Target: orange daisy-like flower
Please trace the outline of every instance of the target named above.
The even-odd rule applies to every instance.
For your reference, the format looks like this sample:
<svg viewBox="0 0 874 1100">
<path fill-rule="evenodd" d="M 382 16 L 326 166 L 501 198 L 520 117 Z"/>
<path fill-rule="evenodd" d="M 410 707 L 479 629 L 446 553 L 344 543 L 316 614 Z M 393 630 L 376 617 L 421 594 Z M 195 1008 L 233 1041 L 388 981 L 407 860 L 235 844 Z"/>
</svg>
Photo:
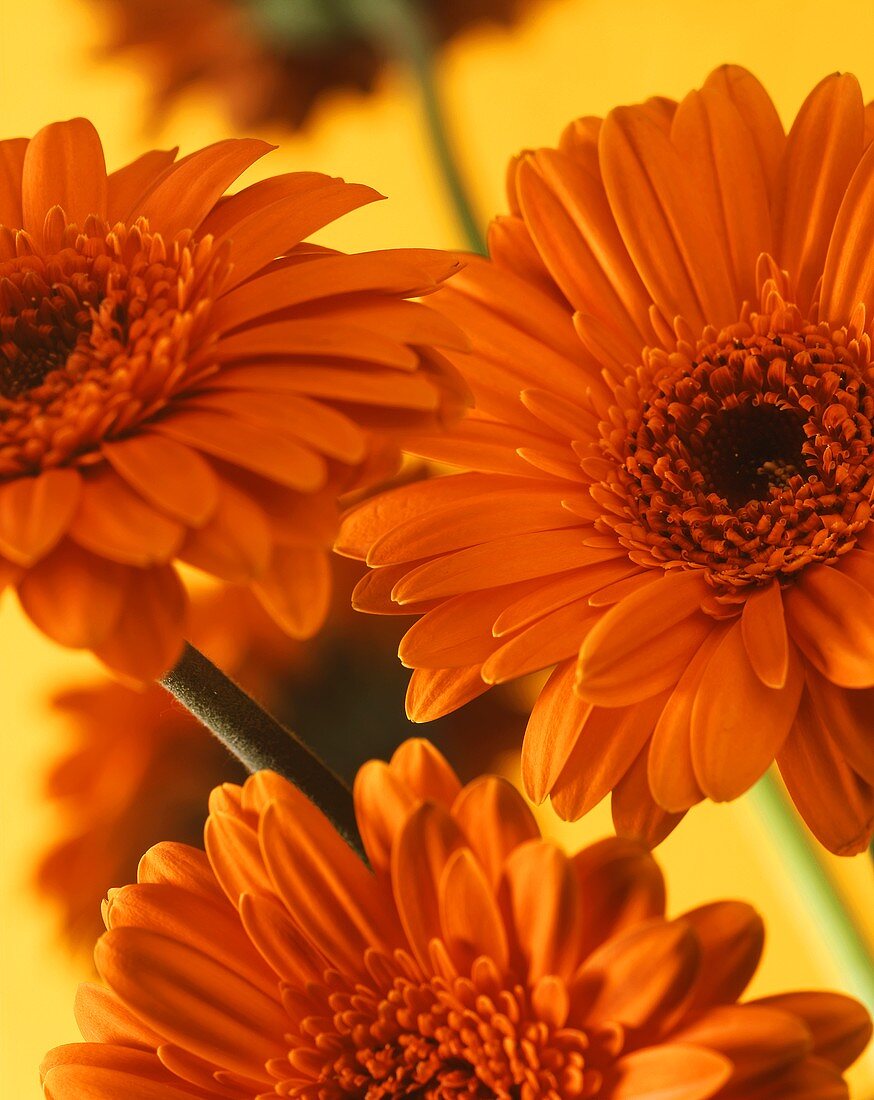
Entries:
<svg viewBox="0 0 874 1100">
<path fill-rule="evenodd" d="M 874 298 L 870 242 L 874 221 L 874 119 L 853 76 L 830 76 L 810 93 L 787 136 L 761 84 L 741 68 L 723 67 L 681 102 L 657 99 L 571 124 L 558 147 L 525 153 L 510 167 L 510 214 L 492 224 L 491 261 L 474 259 L 441 303 L 447 315 L 464 324 L 476 347 L 456 361 L 473 389 L 477 408 L 445 441 L 425 436 L 416 449 L 470 470 L 382 498 L 351 515 L 340 548 L 376 567 L 356 596 L 362 610 L 420 613 L 400 648 L 403 661 L 415 669 L 407 702 L 412 716 L 423 721 L 458 706 L 492 684 L 556 665 L 531 715 L 523 750 L 526 790 L 570 819 L 585 813 L 611 790 L 617 830 L 656 843 L 703 797 L 728 801 L 745 791 L 776 760 L 797 807 L 821 842 L 837 853 L 858 853 L 871 837 L 874 814 L 874 741 L 869 733 L 874 681 L 874 526 L 870 522 L 874 469 L 874 367 L 870 335 Z"/>
<path fill-rule="evenodd" d="M 849 1096 L 840 1072 L 865 1048 L 872 1027 L 865 1009 L 845 996 L 800 992 L 737 1004 L 758 963 L 763 941 L 762 921 L 745 903 L 717 902 L 668 921 L 662 876 L 650 854 L 633 842 L 612 838 L 569 856 L 542 838 L 519 792 L 498 777 L 484 776 L 463 788 L 437 752 L 423 741 L 408 741 L 387 764 L 371 761 L 357 775 L 356 812 L 373 871 L 367 869 L 317 810 L 290 783 L 267 771 L 213 792 L 205 854 L 182 845 L 160 844 L 141 861 L 138 885 L 112 891 L 104 909 L 107 927 L 94 956 L 105 986 L 82 986 L 76 1015 L 86 1043 L 57 1048 L 42 1066 L 49 1099 L 142 1100 L 309 1098 L 467 1097 L 703 1100 L 713 1096 L 749 1100 L 830 1100 Z"/>
<path fill-rule="evenodd" d="M 271 147 L 258 140 L 226 140 L 175 162 L 175 153 L 156 151 L 107 176 L 101 143 L 91 124 L 82 119 L 48 126 L 31 140 L 0 141 L 0 588 L 12 583 L 30 619 L 62 645 L 91 648 L 108 666 L 139 679 L 155 676 L 171 665 L 181 648 L 186 600 L 173 563 L 180 559 L 228 581 L 249 583 L 288 632 L 305 637 L 317 628 L 328 606 L 329 578 L 325 553 L 334 534 L 337 496 L 382 471 L 394 453 L 387 436 L 399 427 L 432 422 L 457 403 L 450 369 L 438 353 L 421 346 L 455 341 L 454 328 L 427 307 L 404 299 L 434 289 L 453 268 L 453 260 L 416 250 L 348 256 L 300 243 L 310 232 L 378 196 L 370 189 L 309 172 L 277 176 L 222 198 L 227 185 Z"/>
</svg>

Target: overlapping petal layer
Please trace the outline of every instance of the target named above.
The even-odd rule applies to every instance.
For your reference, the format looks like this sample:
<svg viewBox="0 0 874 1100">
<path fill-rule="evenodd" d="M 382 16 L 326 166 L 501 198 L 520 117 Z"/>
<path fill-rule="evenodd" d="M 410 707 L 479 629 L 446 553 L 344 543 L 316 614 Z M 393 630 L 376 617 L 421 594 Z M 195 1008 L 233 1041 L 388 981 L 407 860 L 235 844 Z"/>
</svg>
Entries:
<svg viewBox="0 0 874 1100">
<path fill-rule="evenodd" d="M 762 1100 L 776 1096 L 813 1100 L 848 1097 L 841 1071 L 863 1050 L 872 1030 L 866 1011 L 847 997 L 803 992 L 738 1004 L 758 962 L 764 936 L 760 918 L 745 904 L 721 901 L 668 920 L 661 872 L 643 846 L 612 838 L 569 856 L 542 838 L 521 796 L 503 780 L 486 775 L 463 788 L 441 756 L 426 742 L 408 741 L 387 764 L 371 761 L 358 774 L 354 800 L 371 867 L 362 864 L 321 814 L 287 782 L 268 772 L 214 791 L 206 831 L 206 853 L 172 843 L 154 847 L 141 861 L 138 884 L 111 891 L 95 959 L 104 984 L 81 987 L 76 1014 L 85 1042 L 51 1051 L 43 1066 L 46 1097 L 145 1100 L 368 1097 L 599 1098 L 603 1100 Z"/>
<path fill-rule="evenodd" d="M 31 140 L 0 142 L 0 328 L 0 587 L 15 585 L 25 611 L 42 630 L 63 645 L 92 648 L 110 667 L 139 680 L 154 677 L 173 663 L 182 643 L 186 601 L 174 564 L 185 561 L 229 582 L 250 584 L 279 622 L 296 637 L 313 634 L 326 611 L 330 577 L 324 557 L 334 535 L 337 497 L 390 472 L 399 452 L 392 440 L 400 429 L 435 424 L 461 407 L 463 387 L 437 348 L 465 344 L 452 323 L 411 298 L 433 291 L 458 265 L 453 258 L 415 249 L 347 256 L 305 243 L 306 237 L 340 216 L 379 197 L 373 190 L 309 172 L 268 178 L 227 197 L 227 186 L 271 147 L 257 140 L 225 140 L 177 161 L 174 153 L 153 152 L 108 175 L 99 136 L 85 119 L 49 125 Z"/>
<path fill-rule="evenodd" d="M 470 333 L 474 351 L 452 356 L 476 397 L 474 409 L 449 434 L 419 436 L 414 449 L 466 471 L 376 499 L 349 514 L 338 547 L 375 567 L 355 599 L 362 610 L 420 615 L 400 648 L 403 662 L 414 669 L 408 702 L 411 717 L 424 721 L 461 705 L 488 685 L 556 666 L 533 711 L 522 751 L 528 793 L 576 818 L 611 789 L 617 831 L 657 844 L 701 798 L 734 799 L 776 760 L 796 804 L 819 839 L 834 852 L 852 854 L 865 848 L 874 830 L 874 745 L 869 717 L 874 676 L 874 527 L 870 522 L 874 474 L 874 362 L 871 351 L 874 279 L 868 244 L 874 208 L 874 155 L 860 88 L 852 76 L 831 75 L 810 92 L 787 136 L 764 89 L 748 72 L 729 65 L 679 103 L 658 99 L 571 124 L 557 148 L 526 152 L 510 167 L 510 213 L 492 223 L 489 260 L 475 258 L 441 298 L 441 310 Z"/>
</svg>

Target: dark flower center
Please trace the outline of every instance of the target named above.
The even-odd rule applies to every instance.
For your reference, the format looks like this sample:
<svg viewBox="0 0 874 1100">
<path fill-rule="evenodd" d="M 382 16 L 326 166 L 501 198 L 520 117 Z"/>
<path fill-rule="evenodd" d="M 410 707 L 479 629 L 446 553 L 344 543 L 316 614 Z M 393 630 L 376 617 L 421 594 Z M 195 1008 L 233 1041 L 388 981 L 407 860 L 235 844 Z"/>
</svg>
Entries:
<svg viewBox="0 0 874 1100">
<path fill-rule="evenodd" d="M 699 459 L 699 467 L 706 481 L 715 493 L 724 498 L 733 510 L 752 500 L 766 500 L 775 489 L 779 492 L 788 487 L 792 478 L 807 475 L 808 464 L 801 450 L 805 441 L 804 417 L 795 410 L 780 408 L 772 404 L 754 404 L 748 402 L 733 408 L 722 409 L 710 420 L 709 429 L 701 442 L 703 449 Z"/>
</svg>

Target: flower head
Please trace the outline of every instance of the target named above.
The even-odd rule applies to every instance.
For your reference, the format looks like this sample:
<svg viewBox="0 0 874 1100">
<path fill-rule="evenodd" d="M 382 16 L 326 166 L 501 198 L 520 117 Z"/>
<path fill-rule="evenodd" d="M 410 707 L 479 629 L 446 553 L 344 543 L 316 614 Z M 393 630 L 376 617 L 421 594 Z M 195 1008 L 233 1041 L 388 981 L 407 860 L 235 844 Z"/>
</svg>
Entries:
<svg viewBox="0 0 874 1100">
<path fill-rule="evenodd" d="M 227 185 L 270 148 L 257 140 L 225 140 L 175 162 L 175 153 L 151 152 L 107 177 L 100 140 L 90 123 L 81 119 L 47 126 L 32 139 L 0 142 L 4 168 L 0 204 L 0 586 L 14 584 L 26 613 L 43 631 L 64 645 L 90 648 L 113 669 L 144 680 L 167 670 L 181 647 L 186 599 L 173 563 L 182 560 L 232 583 L 249 583 L 288 632 L 302 637 L 314 632 L 326 611 L 329 582 L 325 553 L 333 537 L 337 496 L 390 469 L 395 451 L 388 437 L 399 427 L 437 419 L 458 402 L 451 373 L 438 352 L 418 346 L 453 342 L 454 327 L 424 306 L 404 299 L 436 288 L 454 261 L 418 250 L 346 256 L 300 242 L 319 227 L 378 196 L 371 189 L 308 172 L 273 177 L 223 198 Z"/>
<path fill-rule="evenodd" d="M 384 31 L 391 28 L 391 7 L 380 17 L 380 5 L 361 4 L 359 0 L 297 0 L 293 3 L 275 3 L 270 0 L 154 0 L 94 0 L 111 23 L 107 53 L 138 56 L 148 68 L 154 93 L 154 117 L 159 118 L 191 86 L 204 87 L 222 97 L 234 121 L 243 128 L 277 122 L 296 130 L 306 124 L 322 95 L 338 88 L 370 93 L 393 50 Z M 400 5 L 420 9 L 437 44 L 445 43 L 473 24 L 484 21 L 510 23 L 531 0 L 400 0 Z"/>
<path fill-rule="evenodd" d="M 492 223 L 489 261 L 474 261 L 442 302 L 445 313 L 468 328 L 475 350 L 455 360 L 474 391 L 476 409 L 445 439 L 423 436 L 416 449 L 470 471 L 380 499 L 351 515 L 339 546 L 376 567 L 356 598 L 364 611 L 408 610 L 421 616 L 401 644 L 402 659 L 415 670 L 408 699 L 411 716 L 424 720 L 452 709 L 493 684 L 555 665 L 532 714 L 522 753 L 527 790 L 571 819 L 586 812 L 611 790 L 617 831 L 656 843 L 701 799 L 732 800 L 758 779 L 775 758 L 797 807 L 820 840 L 836 853 L 859 852 L 874 828 L 874 748 L 867 717 L 874 702 L 874 435 L 874 361 L 871 350 L 874 284 L 868 244 L 874 213 L 872 114 L 852 76 L 829 76 L 810 93 L 787 136 L 764 89 L 743 69 L 723 67 L 679 103 L 660 98 L 571 124 L 557 148 L 526 152 L 510 166 L 510 214 Z"/>
<path fill-rule="evenodd" d="M 357 816 L 372 868 L 368 871 L 318 811 L 286 781 L 268 772 L 213 792 L 205 853 L 173 843 L 156 846 L 140 862 L 139 884 L 111 892 L 104 911 L 108 929 L 94 955 L 105 985 L 82 987 L 76 1014 L 86 1042 L 53 1050 L 43 1066 L 47 1097 L 240 1098 L 292 1096 L 339 1100 L 345 1097 L 609 1098 L 619 1100 L 671 1095 L 679 1100 L 847 1097 L 840 1071 L 863 1050 L 872 1029 L 865 1009 L 845 997 L 824 993 L 794 993 L 738 1004 L 762 952 L 763 926 L 754 911 L 742 903 L 717 902 L 668 921 L 664 914 L 664 882 L 653 858 L 636 843 L 612 838 L 569 856 L 541 837 L 521 796 L 501 778 L 483 776 L 463 788 L 440 755 L 424 741 L 408 741 L 387 764 L 372 761 L 359 772 L 355 790 Z"/>
</svg>

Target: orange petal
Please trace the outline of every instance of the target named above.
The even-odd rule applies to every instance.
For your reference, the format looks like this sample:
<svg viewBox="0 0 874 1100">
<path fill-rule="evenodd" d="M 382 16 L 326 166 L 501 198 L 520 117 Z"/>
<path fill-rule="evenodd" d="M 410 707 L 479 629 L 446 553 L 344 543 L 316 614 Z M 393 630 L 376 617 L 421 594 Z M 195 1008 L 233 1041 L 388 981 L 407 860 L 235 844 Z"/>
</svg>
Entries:
<svg viewBox="0 0 874 1100">
<path fill-rule="evenodd" d="M 374 332 L 362 326 L 335 322 L 332 315 L 330 321 L 319 318 L 304 318 L 270 322 L 226 336 L 208 350 L 209 359 L 225 363 L 248 360 L 254 356 L 295 356 L 306 357 L 319 356 L 358 359 L 410 371 L 419 365 L 418 355 L 414 350 L 399 342 L 389 333 Z"/>
<path fill-rule="evenodd" d="M 870 146 L 860 161 L 850 182 L 838 212 L 825 261 L 820 307 L 820 316 L 836 325 L 846 324 L 859 303 L 864 303 L 870 310 L 874 301 L 874 260 L 861 243 L 874 229 L 874 188 L 871 183 L 874 152 Z"/>
<path fill-rule="evenodd" d="M 102 146 L 95 127 L 86 119 L 76 118 L 69 121 L 54 123 L 44 127 L 30 140 L 24 156 L 22 182 L 23 227 L 40 243 L 43 238 L 43 227 L 46 216 L 53 207 L 60 206 L 69 220 L 82 228 L 89 215 L 105 218 L 107 206 L 107 177 Z"/>
<path fill-rule="evenodd" d="M 662 808 L 675 812 L 686 810 L 701 800 L 703 795 L 694 772 L 691 742 L 691 720 L 694 703 L 700 689 L 701 681 L 715 650 L 724 638 L 725 629 L 715 628 L 693 656 L 662 710 L 654 730 L 648 758 L 648 782 L 654 799 Z"/>
<path fill-rule="evenodd" d="M 697 943 L 691 929 L 681 921 L 668 922 L 655 920 L 632 928 L 610 939 L 589 956 L 579 969 L 572 983 L 572 999 L 584 1005 L 585 1019 L 588 1024 L 617 1023 L 630 1028 L 645 1028 L 653 1021 L 662 1017 L 682 1001 L 694 981 L 699 962 Z"/>
<path fill-rule="evenodd" d="M 505 861 L 515 849 L 527 841 L 539 838 L 540 831 L 532 814 L 521 795 L 509 782 L 497 776 L 481 776 L 463 789 L 452 806 L 452 815 L 466 834 L 468 843 L 486 872 L 492 885 L 496 885 L 502 873 Z"/>
<path fill-rule="evenodd" d="M 331 595 L 331 573 L 326 551 L 320 548 L 279 546 L 274 548 L 271 562 L 253 587 L 253 593 L 281 628 L 293 638 L 306 638 L 313 636 L 322 625 L 328 613 Z"/>
<path fill-rule="evenodd" d="M 267 804 L 260 821 L 260 843 L 266 865 L 275 889 L 299 928 L 336 969 L 343 973 L 360 973 L 368 946 L 390 950 L 397 945 L 398 929 L 381 884 L 322 814 L 298 792 L 290 791 L 287 802 Z"/>
<path fill-rule="evenodd" d="M 781 774 L 792 799 L 807 825 L 824 846 L 836 854 L 853 855 L 864 850 L 871 838 L 874 827 L 874 789 L 852 770 L 805 695 L 802 700 L 794 728 L 777 759 Z"/>
<path fill-rule="evenodd" d="M 103 442 L 100 449 L 117 473 L 149 503 L 189 526 L 200 527 L 210 518 L 218 504 L 218 480 L 213 469 L 203 457 L 191 448 L 154 433 L 140 432 L 120 440 Z"/>
<path fill-rule="evenodd" d="M 277 433 L 267 433 L 253 425 L 219 412 L 192 409 L 180 411 L 152 424 L 154 431 L 293 489 L 310 493 L 324 486 L 327 470 L 323 459 L 292 439 Z"/>
<path fill-rule="evenodd" d="M 409 816 L 392 851 L 391 875 L 395 902 L 407 939 L 414 955 L 426 970 L 430 968 L 429 955 L 430 940 L 442 934 L 439 910 L 439 883 L 445 867 L 453 853 L 464 845 L 464 835 L 446 810 L 432 803 L 425 802 Z"/>
<path fill-rule="evenodd" d="M 784 687 L 789 671 L 789 648 L 780 585 L 774 581 L 767 585 L 756 589 L 745 601 L 741 620 L 743 640 L 750 663 L 755 673 L 766 686 L 776 689 Z"/>
<path fill-rule="evenodd" d="M 23 227 L 22 202 L 22 174 L 25 155 L 28 144 L 27 138 L 0 140 L 0 224 L 12 228 L 19 228 Z"/>
<path fill-rule="evenodd" d="M 452 807 L 461 789 L 460 781 L 446 759 L 432 743 L 424 738 L 415 737 L 404 740 L 394 752 L 389 763 L 392 772 L 421 799 L 434 802 L 448 809 Z"/>
<path fill-rule="evenodd" d="M 816 1058 L 810 1057 L 786 1069 L 769 1080 L 757 1082 L 753 1093 L 743 1092 L 744 1100 L 750 1095 L 756 1100 L 785 1100 L 788 1096 L 795 1100 L 850 1100 L 850 1094 L 846 1083 L 839 1072 L 827 1062 Z"/>
<path fill-rule="evenodd" d="M 613 790 L 611 801 L 611 813 L 615 830 L 618 836 L 640 842 L 650 848 L 656 847 L 680 824 L 686 811 L 668 812 L 656 802 L 651 792 L 648 777 L 648 767 L 649 745 L 645 745 Z"/>
<path fill-rule="evenodd" d="M 735 320 L 740 303 L 736 300 L 725 255 L 712 245 L 717 228 L 712 224 L 680 156 L 663 130 L 636 107 L 615 108 L 603 122 L 599 145 L 600 164 L 610 205 L 626 246 L 643 281 L 658 308 L 668 317 L 683 316 L 695 330 L 709 323 L 718 326 Z"/>
<path fill-rule="evenodd" d="M 871 736 L 870 728 L 871 716 L 874 711 L 874 689 L 854 690 L 839 688 L 823 677 L 812 668 L 807 668 L 807 683 L 813 708 L 829 735 L 852 768 L 868 783 L 874 785 L 874 740 Z"/>
<path fill-rule="evenodd" d="M 175 842 L 162 842 L 149 849 L 140 860 L 137 872 L 137 881 L 143 883 L 155 882 L 175 884 L 208 896 L 222 897 L 222 893 L 204 852 L 191 846 Z"/>
<path fill-rule="evenodd" d="M 802 666 L 797 658 L 791 656 L 786 686 L 779 690 L 766 687 L 755 673 L 746 654 L 741 621 L 736 621 L 717 646 L 701 678 L 692 709 L 691 724 L 692 759 L 696 777 L 703 792 L 715 801 L 727 801 L 739 796 L 764 774 L 783 744 L 795 718 L 804 683 Z"/>
<path fill-rule="evenodd" d="M 820 278 L 839 208 L 863 151 L 864 109 L 858 80 L 850 74 L 835 74 L 822 80 L 805 100 L 789 133 L 777 189 L 775 215 L 778 265 L 788 271 L 796 291 L 796 299 L 803 313 L 808 308 L 815 286 Z M 798 180 L 810 180 L 810 186 L 798 187 Z"/>
<path fill-rule="evenodd" d="M 786 141 L 782 124 L 774 104 L 761 84 L 748 70 L 736 65 L 721 65 L 709 75 L 703 86 L 705 90 L 714 89 L 730 100 L 743 119 L 748 131 L 748 139 L 756 151 L 771 195 L 775 192 L 781 162 Z"/>
<path fill-rule="evenodd" d="M 161 1041 L 159 1034 L 145 1026 L 113 992 L 102 985 L 82 982 L 76 990 L 74 1012 L 77 1025 L 84 1039 L 89 1042 L 119 1045 L 153 1051 Z"/>
<path fill-rule="evenodd" d="M 866 1008 L 852 998 L 836 993 L 815 991 L 817 992 L 796 992 L 774 995 L 754 1001 L 750 1005 L 763 1005 L 794 1015 L 804 1022 L 813 1038 L 812 1056 L 827 1060 L 840 1069 L 847 1069 L 865 1049 L 872 1034 L 872 1021 Z"/>
<path fill-rule="evenodd" d="M 451 713 L 488 690 L 490 686 L 483 681 L 480 674 L 481 664 L 458 669 L 417 669 L 413 671 L 407 690 L 405 705 L 407 717 L 414 722 L 420 723 L 429 722 Z"/>
<path fill-rule="evenodd" d="M 92 647 L 99 658 L 113 670 L 139 681 L 154 680 L 174 665 L 181 653 L 186 626 L 187 596 L 175 570 L 168 566 L 135 571 L 127 589 L 123 608 L 108 637 Z"/>
<path fill-rule="evenodd" d="M 175 555 L 183 541 L 185 530 L 182 524 L 157 511 L 128 486 L 109 466 L 99 466 L 83 478 L 81 502 L 69 530 L 71 538 L 86 549 L 122 564 L 144 567 L 167 562 Z"/>
<path fill-rule="evenodd" d="M 196 230 L 229 185 L 249 166 L 273 148 L 267 142 L 246 138 L 220 141 L 182 158 L 163 174 L 130 212 L 129 217 L 146 217 L 152 229 L 169 239 L 182 230 Z"/>
<path fill-rule="evenodd" d="M 575 820 L 587 813 L 616 786 L 631 766 L 651 735 L 664 703 L 664 695 L 628 707 L 607 708 L 593 707 L 588 716 L 560 775 L 553 785 L 551 793 L 554 808 L 564 820 Z"/>
<path fill-rule="evenodd" d="M 190 532 L 178 555 L 180 559 L 230 583 L 247 583 L 263 574 L 270 561 L 273 542 L 271 527 L 263 511 L 257 503 L 228 483 L 216 480 L 216 505 L 209 520 L 198 529 Z"/>
<path fill-rule="evenodd" d="M 268 1060 L 286 1053 L 281 1037 L 288 1024 L 287 1014 L 275 996 L 269 996 L 214 959 L 168 937 L 136 928 L 118 928 L 102 936 L 95 951 L 95 963 L 103 979 L 136 1014 L 168 1039 L 223 1068 L 269 1083 L 270 1078 L 263 1067 Z"/>
<path fill-rule="evenodd" d="M 21 477 L 0 486 L 0 551 L 15 564 L 30 566 L 43 557 L 54 547 L 66 532 L 79 505 L 81 482 L 77 470 L 60 469 L 47 469 L 36 477 Z"/>
<path fill-rule="evenodd" d="M 707 904 L 683 914 L 682 921 L 692 928 L 698 943 L 701 957 L 701 966 L 685 1010 L 690 1013 L 733 1002 L 742 994 L 757 969 L 764 945 L 765 930 L 762 918 L 750 905 L 736 901 L 723 901 Z"/>
<path fill-rule="evenodd" d="M 548 974 L 568 978 L 580 961 L 580 946 L 576 934 L 583 902 L 576 874 L 568 857 L 549 841 L 534 839 L 516 848 L 506 860 L 504 873 L 505 879 L 506 905 L 511 916 L 515 942 L 514 949 L 520 951 L 529 986 Z"/>
<path fill-rule="evenodd" d="M 501 914 L 492 889 L 480 865 L 470 850 L 463 848 L 454 852 L 444 868 L 439 885 L 439 908 L 443 939 L 460 972 L 465 973 L 477 958 L 484 956 L 492 960 L 502 972 L 506 969 L 509 957 L 508 941 Z"/>
<path fill-rule="evenodd" d="M 620 1059 L 616 1065 L 615 1082 L 611 1082 L 608 1094 L 610 1100 L 705 1100 L 716 1095 L 731 1077 L 733 1065 L 719 1054 L 692 1046 L 670 1043 L 633 1052 Z"/>
<path fill-rule="evenodd" d="M 844 688 L 865 688 L 874 686 L 874 595 L 846 573 L 834 566 L 814 565 L 803 570 L 785 597 L 784 605 L 791 637 L 808 660 L 831 682 Z"/>
<path fill-rule="evenodd" d="M 26 572 L 18 587 L 19 598 L 26 613 L 41 630 L 60 644 L 74 648 L 91 647 L 101 643 L 115 626 L 121 614 L 128 586 L 135 575 L 134 571 L 93 555 L 71 543 L 66 542 Z"/>
<path fill-rule="evenodd" d="M 703 579 L 697 571 L 681 571 L 674 573 L 659 573 L 651 583 L 627 596 L 608 610 L 585 638 L 579 654 L 577 689 L 586 700 L 606 706 L 625 705 L 636 702 L 674 685 L 694 652 L 709 632 L 709 626 L 697 612 L 704 597 Z"/>
<path fill-rule="evenodd" d="M 429 610 L 408 629 L 399 646 L 398 655 L 407 667 L 459 668 L 481 663 L 502 644 L 493 637 L 491 626 L 499 613 L 518 592 L 517 585 L 506 585 L 496 588 L 487 587 L 482 590 L 456 596 Z M 409 574 L 405 574 L 392 591 L 403 583 Z"/>
<path fill-rule="evenodd" d="M 580 883 L 580 893 L 585 900 L 581 915 L 581 926 L 577 936 L 580 943 L 581 956 L 585 957 L 607 940 L 641 923 L 664 915 L 665 901 L 665 883 L 659 866 L 642 845 L 633 841 L 611 837 L 586 847 L 573 856 L 572 863 Z"/>
<path fill-rule="evenodd" d="M 159 1079 L 154 1079 L 111 1066 L 79 1065 L 72 1063 L 50 1069 L 46 1074 L 43 1084 L 45 1095 L 49 1100 L 113 1100 L 121 1095 L 130 1100 L 191 1100 L 191 1091 L 186 1087 L 175 1087 L 173 1081 L 183 1084 L 165 1070 Z M 156 1064 L 160 1066 L 156 1055 L 148 1055 Z"/>
<path fill-rule="evenodd" d="M 205 847 L 215 876 L 231 902 L 238 906 L 240 896 L 245 892 L 273 894 L 272 882 L 267 873 L 254 828 L 229 813 L 213 810 L 210 814 L 205 829 Z"/>
<path fill-rule="evenodd" d="M 354 783 L 354 798 L 356 818 L 371 866 L 377 871 L 387 871 L 389 867 L 392 844 L 409 814 L 419 802 L 419 798 L 384 761 L 369 760 L 357 772 Z"/>
<path fill-rule="evenodd" d="M 327 961 L 319 952 L 315 951 L 311 943 L 292 919 L 284 905 L 272 895 L 243 893 L 239 900 L 239 915 L 247 935 L 254 946 L 281 980 L 298 986 L 322 979 Z"/>
<path fill-rule="evenodd" d="M 130 216 L 140 200 L 156 181 L 173 163 L 178 152 L 178 148 L 170 150 L 152 150 L 145 153 L 130 163 L 108 175 L 107 221 L 112 225 L 119 221 L 126 222 L 134 220 Z"/>
<path fill-rule="evenodd" d="M 524 788 L 529 798 L 537 804 L 541 803 L 553 788 L 566 763 L 581 732 L 592 707 L 581 700 L 574 690 L 576 672 L 574 662 L 558 665 L 537 698 L 528 723 L 522 747 L 521 765 Z"/>
<path fill-rule="evenodd" d="M 482 666 L 482 679 L 491 684 L 501 683 L 570 659 L 578 652 L 581 639 L 600 617 L 600 612 L 590 606 L 586 597 L 548 614 L 512 637 L 503 639 L 500 647 L 487 657 Z"/>
</svg>

